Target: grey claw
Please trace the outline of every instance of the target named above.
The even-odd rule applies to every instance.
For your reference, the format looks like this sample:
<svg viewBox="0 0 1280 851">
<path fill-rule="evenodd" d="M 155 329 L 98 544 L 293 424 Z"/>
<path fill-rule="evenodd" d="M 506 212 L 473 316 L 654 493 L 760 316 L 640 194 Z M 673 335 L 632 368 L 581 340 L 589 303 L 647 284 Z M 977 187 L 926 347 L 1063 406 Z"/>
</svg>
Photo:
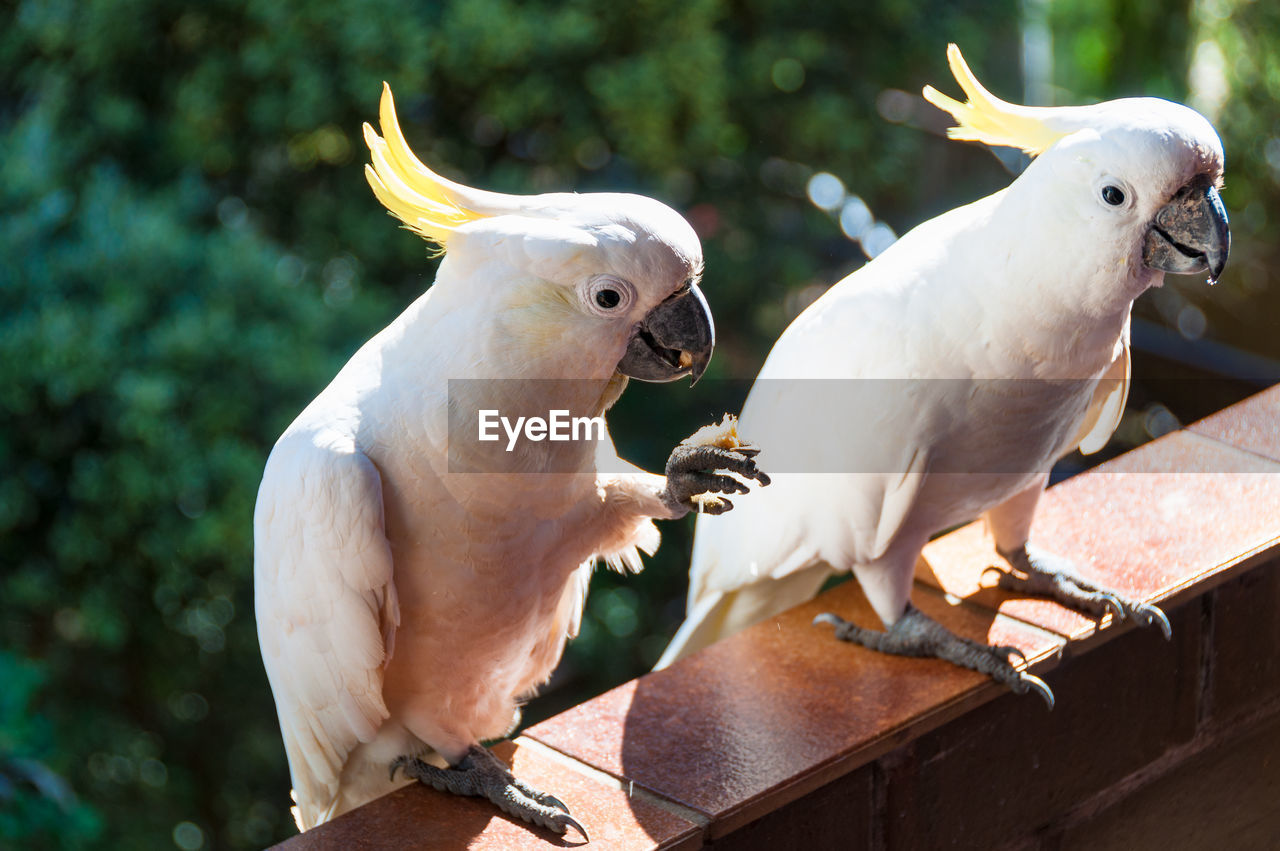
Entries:
<svg viewBox="0 0 1280 851">
<path fill-rule="evenodd" d="M 1113 620 L 1118 622 L 1126 618 L 1126 614 L 1122 603 L 1119 597 L 1113 594 L 1105 593 L 1103 595 L 1105 608 L 1112 616 Z"/>
<path fill-rule="evenodd" d="M 712 503 L 697 508 L 698 513 L 714 516 L 718 516 L 726 513 L 730 511 L 734 508 L 734 504 L 729 498 L 722 496 L 718 496 L 718 503 Z"/>
<path fill-rule="evenodd" d="M 832 613 L 823 613 L 816 616 L 811 623 L 812 626 L 817 626 L 821 624 L 828 624 L 834 627 L 838 628 L 847 624 L 843 619 Z"/>
<path fill-rule="evenodd" d="M 717 470 L 725 470 L 759 480 L 760 476 L 769 477 L 756 467 L 751 457 L 735 451 L 712 446 L 691 446 L 683 444 L 677 446 L 668 460 L 664 471 L 669 477 L 680 472 L 713 472 Z"/>
<path fill-rule="evenodd" d="M 1033 691 L 1044 700 L 1047 706 L 1048 710 L 1052 711 L 1055 704 L 1055 699 L 1051 690 L 1043 680 L 1026 672 L 1022 672 L 1020 676 L 1022 687 L 1018 693 L 1024 693 L 1029 690 Z"/>
<path fill-rule="evenodd" d="M 1016 655 L 1025 668 L 1028 664 L 1027 656 L 1018 648 L 1013 646 L 1005 646 L 1001 648 L 1006 654 L 1006 656 L 1012 656 Z"/>
<path fill-rule="evenodd" d="M 567 816 L 570 812 L 569 808 L 560 800 L 554 796 L 544 793 L 540 802 L 562 810 Z"/>
<path fill-rule="evenodd" d="M 1141 616 L 1143 625 L 1157 625 L 1166 641 L 1171 640 L 1172 635 L 1171 626 L 1165 614 L 1159 607 L 1148 604 L 1142 603 L 1134 607 L 1136 616 Z"/>
<path fill-rule="evenodd" d="M 390 766 L 389 781 L 394 781 L 397 773 L 400 770 L 407 764 L 409 758 L 405 756 L 401 756 L 392 761 Z"/>
<path fill-rule="evenodd" d="M 561 825 L 562 830 L 558 831 L 562 834 L 567 832 L 567 827 L 571 826 L 581 834 L 586 843 L 590 843 L 590 839 L 586 831 L 582 825 L 570 816 L 567 813 L 560 817 Z"/>
</svg>

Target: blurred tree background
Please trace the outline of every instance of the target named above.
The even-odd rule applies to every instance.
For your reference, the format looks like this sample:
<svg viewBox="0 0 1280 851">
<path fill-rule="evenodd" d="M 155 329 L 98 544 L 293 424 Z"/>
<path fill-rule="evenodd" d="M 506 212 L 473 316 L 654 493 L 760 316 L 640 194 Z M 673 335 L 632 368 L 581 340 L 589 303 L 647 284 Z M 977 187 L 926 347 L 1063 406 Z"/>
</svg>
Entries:
<svg viewBox="0 0 1280 851">
<path fill-rule="evenodd" d="M 752 377 L 786 322 L 824 289 L 917 222 L 1006 185 L 1011 175 L 988 151 L 943 140 L 944 117 L 917 96 L 926 81 L 953 92 L 943 48 L 956 40 L 983 81 L 1010 100 L 1073 103 L 1147 92 L 1194 103 L 1218 123 L 1228 150 L 1227 200 L 1236 242 L 1226 276 L 1212 292 L 1198 280 L 1174 280 L 1139 303 L 1139 383 L 1115 447 L 1123 449 L 1277 380 L 1276 296 L 1265 293 L 1280 249 L 1266 235 L 1280 212 L 1280 7 L 1241 0 L 888 1 L 844 7 L 765 0 L 645 0 L 641 3 L 361 0 L 254 3 L 243 0 L 24 0 L 0 10 L 0 670 L 0 844 L 17 848 L 256 848 L 290 834 L 287 769 L 252 621 L 251 513 L 258 479 L 272 441 L 358 346 L 428 285 L 434 268 L 421 241 L 389 220 L 364 184 L 361 122 L 374 119 L 381 81 L 394 85 L 409 140 L 428 162 L 475 185 L 512 192 L 609 189 L 650 193 L 687 213 L 706 243 L 706 287 L 722 336 L 711 376 Z M 666 524 L 664 546 L 639 578 L 597 574 L 581 635 L 526 719 L 536 719 L 643 672 L 656 658 L 682 614 L 690 524 Z M 657 469 L 674 442 L 739 401 L 677 386 L 633 386 L 611 419 L 623 456 Z"/>
</svg>

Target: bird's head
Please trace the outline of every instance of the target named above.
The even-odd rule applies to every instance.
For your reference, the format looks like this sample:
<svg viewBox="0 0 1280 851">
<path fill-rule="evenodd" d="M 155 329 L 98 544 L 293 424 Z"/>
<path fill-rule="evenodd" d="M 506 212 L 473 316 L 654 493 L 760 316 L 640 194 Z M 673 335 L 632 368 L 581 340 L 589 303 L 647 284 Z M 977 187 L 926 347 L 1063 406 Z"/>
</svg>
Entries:
<svg viewBox="0 0 1280 851">
<path fill-rule="evenodd" d="M 1222 182 L 1224 156 L 1220 139 L 1208 120 L 1190 108 L 1158 98 L 1128 98 L 1087 106 L 1063 107 L 1029 107 L 1010 104 L 995 98 L 974 78 L 955 44 L 948 47 L 949 63 L 969 101 L 962 104 L 926 86 L 924 98 L 953 115 L 959 124 L 947 132 L 954 138 L 1019 148 L 1037 158 L 1015 183 L 1036 187 L 1036 201 L 1050 208 L 1036 211 L 1060 221 L 1067 218 L 1091 245 L 1111 245 L 1115 250 L 1099 255 L 1129 268 L 1141 288 L 1158 282 L 1164 272 L 1184 274 L 1207 272 L 1210 283 L 1216 282 L 1226 264 L 1230 243 L 1227 216 L 1218 192 Z"/>
<path fill-rule="evenodd" d="M 696 381 L 708 364 L 714 345 L 714 325 L 699 283 L 703 265 L 700 241 L 685 219 L 666 205 L 647 197 L 618 193 L 556 193 L 519 197 L 476 189 L 447 180 L 422 164 L 409 148 L 398 125 L 390 88 L 384 86 L 380 110 L 381 136 L 366 123 L 363 131 L 373 159 L 365 174 L 378 199 L 395 216 L 445 253 L 436 287 L 468 286 L 467 300 L 487 302 L 487 310 L 499 318 L 494 345 L 533 361 L 558 358 L 557 369 L 531 369 L 532 374 L 556 378 L 625 376 L 647 381 L 667 382 L 688 375 Z"/>
</svg>

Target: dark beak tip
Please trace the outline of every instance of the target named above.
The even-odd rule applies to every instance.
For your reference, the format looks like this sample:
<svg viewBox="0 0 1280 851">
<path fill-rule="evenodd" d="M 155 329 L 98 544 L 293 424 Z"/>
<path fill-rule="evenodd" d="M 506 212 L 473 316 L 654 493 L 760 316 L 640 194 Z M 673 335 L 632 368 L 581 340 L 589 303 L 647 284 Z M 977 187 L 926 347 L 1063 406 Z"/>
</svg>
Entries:
<svg viewBox="0 0 1280 851">
<path fill-rule="evenodd" d="M 1215 284 L 1225 268 L 1230 247 L 1230 232 L 1226 210 L 1216 189 L 1210 186 L 1195 191 L 1188 185 L 1177 197 L 1158 212 L 1149 232 L 1143 250 L 1143 260 L 1150 269 L 1176 274 L 1207 273 L 1209 284 Z"/>
<path fill-rule="evenodd" d="M 1210 285 L 1216 284 L 1221 277 L 1226 267 L 1226 254 L 1216 262 L 1211 264 L 1209 280 Z"/>
<path fill-rule="evenodd" d="M 692 285 L 689 295 L 693 297 L 699 313 L 705 322 L 704 332 L 706 337 L 704 349 L 693 353 L 693 361 L 690 372 L 691 380 L 691 388 L 695 386 L 707 369 L 714 351 L 715 343 L 715 325 L 713 315 L 703 293 L 698 286 Z"/>
<path fill-rule="evenodd" d="M 714 323 L 708 306 L 699 289 L 695 286 L 671 297 L 650 311 L 639 327 L 618 367 L 623 374 L 645 381 L 665 382 L 689 376 L 695 385 L 705 371 L 710 360 L 715 342 Z"/>
<path fill-rule="evenodd" d="M 1210 275 L 1209 281 L 1212 285 L 1219 280 L 1227 264 L 1231 245 L 1231 235 L 1228 215 L 1219 193 L 1215 187 L 1210 187 L 1206 194 L 1206 202 L 1212 212 L 1216 227 L 1216 233 L 1219 250 L 1207 258 Z"/>
</svg>

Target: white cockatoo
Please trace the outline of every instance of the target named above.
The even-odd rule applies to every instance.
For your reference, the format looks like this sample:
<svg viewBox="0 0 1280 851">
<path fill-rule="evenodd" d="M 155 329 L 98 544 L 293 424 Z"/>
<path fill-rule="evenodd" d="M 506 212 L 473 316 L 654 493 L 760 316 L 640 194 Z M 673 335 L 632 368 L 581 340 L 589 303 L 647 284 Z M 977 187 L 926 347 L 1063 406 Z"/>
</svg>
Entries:
<svg viewBox="0 0 1280 851">
<path fill-rule="evenodd" d="M 1221 274 L 1229 248 L 1228 222 L 1217 191 L 1222 179 L 1223 148 L 1211 124 L 1191 109 L 1157 98 L 1132 98 L 1079 107 L 1035 108 L 1007 104 L 983 89 L 952 44 L 948 61 L 969 102 L 962 104 L 927 86 L 924 97 L 956 118 L 951 137 L 1019 148 L 1036 158 L 1005 190 L 927 221 L 820 297 L 789 325 L 770 353 L 746 402 L 739 424 L 761 449 L 758 462 L 773 473 L 774 485 L 724 518 L 698 518 L 686 619 L 658 667 L 812 597 L 833 572 L 852 570 L 887 631 L 860 628 L 828 614 L 838 637 L 890 653 L 937 656 L 991 675 L 1020 692 L 1034 687 L 1052 706 L 1052 695 L 1041 681 L 1011 667 L 1008 649 L 962 641 L 909 604 L 914 565 L 930 535 L 984 514 L 999 550 L 1015 571 L 1001 575 L 1001 586 L 1046 595 L 1087 610 L 1169 627 L 1159 609 L 1120 598 L 1073 575 L 1067 562 L 1027 544 L 1033 512 L 1055 460 L 1077 448 L 1087 453 L 1102 448 L 1121 419 L 1130 375 L 1129 328 L 1132 302 L 1169 272 Z"/>
<path fill-rule="evenodd" d="M 373 163 L 365 172 L 378 199 L 411 229 L 446 251 L 432 288 L 362 347 L 278 439 L 266 465 L 255 512 L 255 600 L 260 645 L 277 708 L 292 777 L 298 826 L 303 831 L 414 779 L 454 793 L 486 796 L 508 812 L 561 833 L 577 825 L 561 802 L 520 782 L 480 742 L 508 734 L 518 717 L 517 704 L 547 680 L 581 617 L 589 574 L 597 559 L 634 571 L 659 542 L 652 520 L 682 517 L 695 501 L 712 513 L 732 507 L 713 493 L 745 493 L 745 483 L 716 469 L 767 483 L 745 448 L 683 444 L 672 453 L 664 478 L 620 462 L 606 433 L 554 441 L 544 426 L 548 412 L 600 418 L 632 378 L 660 382 L 703 373 L 715 343 L 711 316 L 698 286 L 703 260 L 698 238 L 682 216 L 655 200 L 628 194 L 552 194 L 518 197 L 471 189 L 440 177 L 417 160 L 401 134 L 389 88 L 383 88 L 380 136 L 364 125 Z M 517 428 L 514 440 L 495 423 L 536 412 L 545 419 L 541 431 Z M 486 410 L 491 437 L 479 438 Z"/>
</svg>

